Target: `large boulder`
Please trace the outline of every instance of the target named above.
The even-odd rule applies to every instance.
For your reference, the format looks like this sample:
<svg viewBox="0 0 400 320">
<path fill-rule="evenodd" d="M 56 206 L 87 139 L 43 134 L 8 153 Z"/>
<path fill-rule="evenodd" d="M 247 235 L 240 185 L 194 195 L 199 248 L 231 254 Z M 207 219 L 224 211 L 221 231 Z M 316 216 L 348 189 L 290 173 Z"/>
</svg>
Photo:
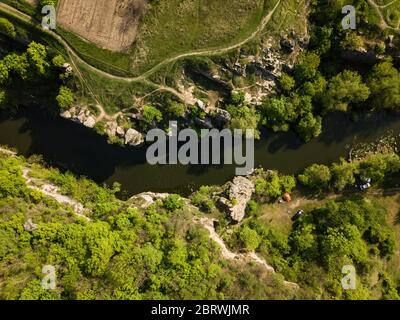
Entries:
<svg viewBox="0 0 400 320">
<path fill-rule="evenodd" d="M 231 121 L 231 116 L 229 112 L 223 109 L 219 108 L 212 108 L 209 113 L 213 118 L 214 121 L 218 127 L 223 127 L 223 126 Z"/>
<path fill-rule="evenodd" d="M 117 129 L 118 125 L 116 121 L 108 121 L 105 126 L 105 131 L 106 133 L 109 137 L 114 136 L 115 136 L 117 132 Z"/>
<path fill-rule="evenodd" d="M 234 180 L 228 184 L 226 192 L 226 197 L 221 197 L 218 201 L 220 206 L 224 208 L 228 212 L 230 216 L 233 221 L 238 222 L 242 221 L 245 215 L 245 211 L 247 204 L 250 200 L 255 190 L 254 184 L 248 179 L 242 176 L 234 177 Z"/>
<path fill-rule="evenodd" d="M 24 229 L 29 232 L 34 232 L 37 228 L 38 227 L 37 224 L 33 223 L 32 219 L 28 219 L 24 224 Z"/>
<path fill-rule="evenodd" d="M 125 134 L 125 144 L 133 146 L 138 146 L 144 143 L 144 139 L 143 135 L 139 132 L 131 128 L 127 130 Z"/>
<path fill-rule="evenodd" d="M 203 119 L 196 117 L 194 120 L 195 124 L 199 126 L 206 129 L 212 129 L 213 127 L 211 119 L 207 118 Z"/>
<path fill-rule="evenodd" d="M 87 127 L 92 128 L 95 126 L 96 122 L 96 118 L 89 110 L 84 107 L 74 107 L 70 109 L 61 114 L 61 116 L 67 119 L 71 119 L 76 122 L 81 124 Z"/>
<path fill-rule="evenodd" d="M 96 124 L 96 120 L 94 116 L 91 116 L 87 117 L 85 121 L 84 120 L 83 125 L 89 128 L 93 128 Z"/>
</svg>

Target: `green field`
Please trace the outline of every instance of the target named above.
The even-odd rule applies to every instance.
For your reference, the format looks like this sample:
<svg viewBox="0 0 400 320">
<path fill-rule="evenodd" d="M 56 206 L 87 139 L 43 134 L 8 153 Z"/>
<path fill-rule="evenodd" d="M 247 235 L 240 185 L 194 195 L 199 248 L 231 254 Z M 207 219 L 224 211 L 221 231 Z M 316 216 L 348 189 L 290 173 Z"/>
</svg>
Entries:
<svg viewBox="0 0 400 320">
<path fill-rule="evenodd" d="M 172 0 L 170 1 L 162 1 L 152 6 L 145 15 L 139 28 L 139 36 L 133 48 L 132 55 L 134 59 L 133 64 L 133 70 L 140 73 L 168 58 L 191 51 L 199 51 L 232 45 L 247 37 L 256 29 L 267 10 L 266 9 L 277 1 L 265 0 Z"/>
</svg>

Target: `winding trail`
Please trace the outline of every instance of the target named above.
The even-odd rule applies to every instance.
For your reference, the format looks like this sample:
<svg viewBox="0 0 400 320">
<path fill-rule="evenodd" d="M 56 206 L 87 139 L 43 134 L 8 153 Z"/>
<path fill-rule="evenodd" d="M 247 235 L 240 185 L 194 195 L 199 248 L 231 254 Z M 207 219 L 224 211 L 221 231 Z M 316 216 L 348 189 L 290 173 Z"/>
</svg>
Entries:
<svg viewBox="0 0 400 320">
<path fill-rule="evenodd" d="M 216 233 L 214 226 L 214 220 L 204 217 L 199 220 L 199 224 L 207 230 L 209 231 L 210 237 L 213 241 L 217 243 L 221 250 L 221 254 L 224 259 L 236 261 L 249 262 L 253 262 L 265 268 L 268 272 L 276 273 L 275 269 L 272 266 L 268 265 L 266 261 L 261 258 L 254 252 L 243 254 L 237 253 L 230 251 L 226 245 L 221 237 Z M 298 284 L 292 282 L 284 281 L 285 285 L 292 288 L 296 289 L 300 288 Z"/>
<path fill-rule="evenodd" d="M 33 178 L 29 176 L 30 169 L 26 167 L 22 167 L 22 176 L 25 180 L 27 187 L 33 190 L 38 191 L 54 199 L 58 202 L 65 205 L 72 207 L 73 211 L 77 216 L 86 220 L 87 221 L 91 221 L 91 219 L 85 215 L 91 212 L 91 210 L 86 208 L 78 201 L 62 194 L 61 193 L 59 187 L 52 184 L 47 181 L 42 180 Z M 16 152 L 7 149 L 0 146 L 0 153 L 4 154 L 10 157 L 16 157 L 18 156 Z"/>
<path fill-rule="evenodd" d="M 397 25 L 397 27 L 393 27 L 389 25 L 388 24 L 381 10 L 382 9 L 384 9 L 392 5 L 398 1 L 399 0 L 394 0 L 389 3 L 385 5 L 379 5 L 373 0 L 367 0 L 368 4 L 375 8 L 381 20 L 381 24 L 383 29 L 393 29 L 391 30 L 399 31 L 400 29 L 400 18 Z"/>
</svg>

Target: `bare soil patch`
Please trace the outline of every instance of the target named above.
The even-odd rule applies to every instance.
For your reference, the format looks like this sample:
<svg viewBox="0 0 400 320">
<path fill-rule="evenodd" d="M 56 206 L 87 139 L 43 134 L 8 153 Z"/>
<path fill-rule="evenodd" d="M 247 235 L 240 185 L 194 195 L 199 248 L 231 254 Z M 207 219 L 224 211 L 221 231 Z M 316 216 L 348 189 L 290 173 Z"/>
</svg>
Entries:
<svg viewBox="0 0 400 320">
<path fill-rule="evenodd" d="M 38 2 L 38 0 L 25 0 L 26 2 L 33 6 L 36 6 Z"/>
<path fill-rule="evenodd" d="M 136 39 L 139 20 L 145 9 L 147 0 L 59 0 L 57 16 L 58 24 L 67 30 L 72 32 L 85 39 L 96 44 L 100 47 L 114 51 L 127 51 Z"/>
</svg>

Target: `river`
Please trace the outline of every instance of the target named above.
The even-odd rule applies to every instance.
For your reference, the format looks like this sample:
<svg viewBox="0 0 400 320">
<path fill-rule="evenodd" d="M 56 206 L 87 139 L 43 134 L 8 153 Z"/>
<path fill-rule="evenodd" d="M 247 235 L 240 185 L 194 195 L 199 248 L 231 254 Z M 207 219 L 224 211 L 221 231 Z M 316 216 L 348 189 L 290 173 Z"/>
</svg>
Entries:
<svg viewBox="0 0 400 320">
<path fill-rule="evenodd" d="M 31 108 L 16 115 L 0 117 L 0 144 L 15 147 L 24 157 L 39 153 L 50 165 L 88 177 L 98 182 L 110 184 L 115 181 L 121 183 L 123 192 L 120 194 L 125 197 L 145 191 L 164 192 L 174 192 L 186 195 L 202 185 L 223 184 L 234 176 L 234 166 L 188 166 L 176 165 L 154 166 L 147 164 L 145 157 L 146 147 L 122 147 L 108 144 L 105 138 L 98 135 L 93 131 L 71 121 L 50 115 L 41 109 Z M 255 157 L 256 167 L 261 166 L 268 169 L 276 169 L 284 173 L 296 174 L 312 163 L 328 164 L 348 155 L 349 147 L 361 142 L 371 142 L 390 132 L 400 135 L 400 116 L 383 114 L 365 115 L 354 121 L 347 114 L 333 114 L 325 118 L 323 135 L 307 144 L 302 143 L 293 132 L 281 133 L 273 133 L 265 130 L 260 141 L 255 144 Z"/>
</svg>

